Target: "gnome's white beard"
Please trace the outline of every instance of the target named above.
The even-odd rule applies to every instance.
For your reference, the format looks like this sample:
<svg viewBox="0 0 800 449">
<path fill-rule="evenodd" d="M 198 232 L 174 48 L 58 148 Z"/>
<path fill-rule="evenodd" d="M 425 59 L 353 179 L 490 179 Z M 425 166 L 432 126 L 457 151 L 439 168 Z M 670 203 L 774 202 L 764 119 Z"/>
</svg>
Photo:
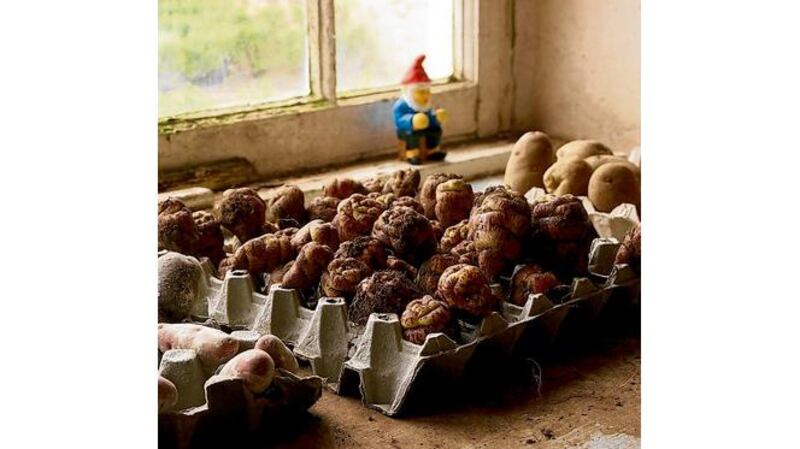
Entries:
<svg viewBox="0 0 800 449">
<path fill-rule="evenodd" d="M 412 86 L 408 87 L 402 87 L 402 97 L 408 104 L 411 108 L 418 112 L 426 112 L 431 110 L 431 101 L 429 100 L 427 104 L 423 106 L 418 104 L 414 99 L 412 93 L 416 86 Z"/>
</svg>

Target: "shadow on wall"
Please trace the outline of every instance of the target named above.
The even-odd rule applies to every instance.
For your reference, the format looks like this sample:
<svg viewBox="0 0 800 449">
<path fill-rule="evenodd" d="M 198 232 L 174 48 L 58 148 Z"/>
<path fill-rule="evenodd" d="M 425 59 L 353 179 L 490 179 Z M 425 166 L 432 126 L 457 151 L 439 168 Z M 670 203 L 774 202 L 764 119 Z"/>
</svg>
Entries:
<svg viewBox="0 0 800 449">
<path fill-rule="evenodd" d="M 515 48 L 514 61 L 515 93 L 514 129 L 521 131 L 539 128 L 551 135 L 570 139 L 589 138 L 603 141 L 616 152 L 627 153 L 640 142 L 640 0 L 616 0 L 612 2 L 597 2 L 590 0 L 516 0 L 515 5 Z"/>
</svg>

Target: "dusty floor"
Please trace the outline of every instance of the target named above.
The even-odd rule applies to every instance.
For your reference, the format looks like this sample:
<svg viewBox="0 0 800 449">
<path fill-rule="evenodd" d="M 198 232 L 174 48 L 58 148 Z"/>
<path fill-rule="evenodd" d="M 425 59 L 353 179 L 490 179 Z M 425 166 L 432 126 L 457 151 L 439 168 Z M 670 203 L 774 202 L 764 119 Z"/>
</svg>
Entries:
<svg viewBox="0 0 800 449">
<path fill-rule="evenodd" d="M 586 340 L 562 343 L 539 360 L 544 368 L 541 389 L 531 380 L 532 362 L 521 362 L 507 371 L 508 381 L 492 382 L 493 392 L 476 399 L 452 398 L 431 405 L 429 410 L 399 419 L 389 418 L 362 406 L 358 398 L 340 397 L 327 391 L 302 422 L 292 429 L 284 429 L 282 440 L 267 443 L 269 447 L 289 448 L 512 448 L 519 447 L 552 448 L 571 447 L 594 448 L 638 448 L 640 432 L 640 342 L 637 329 L 628 329 L 611 336 L 591 336 Z M 528 376 L 520 375 L 527 368 Z"/>
</svg>

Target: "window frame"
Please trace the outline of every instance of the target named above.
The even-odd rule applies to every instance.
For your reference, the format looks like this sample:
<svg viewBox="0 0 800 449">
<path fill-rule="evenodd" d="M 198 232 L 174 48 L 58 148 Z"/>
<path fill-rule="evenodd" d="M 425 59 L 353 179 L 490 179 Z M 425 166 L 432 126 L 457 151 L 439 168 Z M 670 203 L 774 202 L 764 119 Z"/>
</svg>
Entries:
<svg viewBox="0 0 800 449">
<path fill-rule="evenodd" d="M 308 27 L 310 95 L 283 101 L 221 110 L 182 114 L 158 119 L 159 171 L 175 170 L 231 158 L 244 158 L 253 164 L 261 178 L 277 177 L 394 153 L 395 144 L 390 121 L 384 129 L 363 128 L 363 138 L 355 139 L 347 133 L 343 143 L 332 142 L 326 151 L 305 151 L 309 145 L 327 140 L 325 134 L 343 135 L 342 129 L 374 123 L 376 114 L 385 114 L 398 94 L 400 85 L 336 93 L 334 0 L 306 0 L 308 9 Z M 493 135 L 508 129 L 511 121 L 511 67 L 513 0 L 454 0 L 454 74 L 448 79 L 435 81 L 432 86 L 435 103 L 454 112 L 444 128 L 444 143 Z M 273 143 L 277 134 L 282 158 L 276 162 L 275 154 L 262 151 Z M 330 122 L 339 122 L 339 127 L 333 130 Z M 299 120 L 304 126 L 296 127 Z"/>
</svg>

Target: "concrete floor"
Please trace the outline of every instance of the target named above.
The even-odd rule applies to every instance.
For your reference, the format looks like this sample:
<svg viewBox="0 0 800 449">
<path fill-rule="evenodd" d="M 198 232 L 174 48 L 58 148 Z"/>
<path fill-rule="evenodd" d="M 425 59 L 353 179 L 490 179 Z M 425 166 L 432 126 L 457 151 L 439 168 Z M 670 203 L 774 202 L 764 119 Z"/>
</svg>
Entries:
<svg viewBox="0 0 800 449">
<path fill-rule="evenodd" d="M 640 447 L 640 342 L 637 330 L 624 332 L 615 336 L 592 337 L 590 341 L 574 342 L 558 346 L 540 361 L 543 367 L 541 388 L 532 382 L 521 380 L 520 366 L 509 368 L 507 381 L 493 382 L 479 398 L 464 395 L 439 401 L 428 410 L 402 418 L 389 418 L 362 406 L 358 398 L 341 397 L 327 391 L 306 416 L 288 428 L 282 426 L 280 439 L 262 442 L 267 446 L 287 449 L 310 448 L 403 448 L 407 449 L 494 448 L 557 448 L 570 447 L 604 449 L 628 449 Z"/>
</svg>

